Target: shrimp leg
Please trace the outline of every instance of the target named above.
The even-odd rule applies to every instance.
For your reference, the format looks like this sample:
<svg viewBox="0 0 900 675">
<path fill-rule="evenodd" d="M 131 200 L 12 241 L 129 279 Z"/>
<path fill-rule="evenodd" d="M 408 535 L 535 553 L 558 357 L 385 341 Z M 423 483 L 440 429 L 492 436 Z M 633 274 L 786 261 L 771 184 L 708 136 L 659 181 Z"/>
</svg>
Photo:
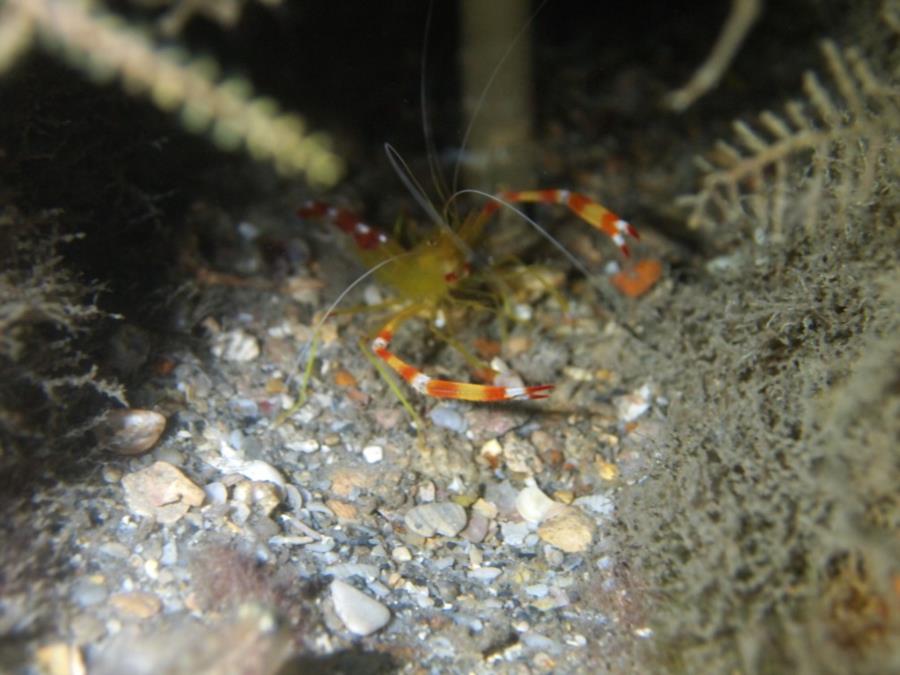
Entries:
<svg viewBox="0 0 900 675">
<path fill-rule="evenodd" d="M 629 223 L 608 209 L 584 195 L 563 189 L 545 189 L 525 191 L 504 191 L 495 195 L 499 200 L 512 203 L 531 202 L 565 205 L 580 218 L 611 238 L 625 257 L 630 255 L 625 237 L 640 238 L 636 229 Z M 482 209 L 479 220 L 485 219 L 498 210 L 502 203 L 490 200 Z"/>
<path fill-rule="evenodd" d="M 554 385 L 544 385 L 513 387 L 474 384 L 448 380 L 441 380 L 430 377 L 414 366 L 404 361 L 388 350 L 396 328 L 410 313 L 402 312 L 385 324 L 371 344 L 372 351 L 417 391 L 436 398 L 456 399 L 480 402 L 490 402 L 519 399 L 542 399 L 548 397 Z"/>
</svg>

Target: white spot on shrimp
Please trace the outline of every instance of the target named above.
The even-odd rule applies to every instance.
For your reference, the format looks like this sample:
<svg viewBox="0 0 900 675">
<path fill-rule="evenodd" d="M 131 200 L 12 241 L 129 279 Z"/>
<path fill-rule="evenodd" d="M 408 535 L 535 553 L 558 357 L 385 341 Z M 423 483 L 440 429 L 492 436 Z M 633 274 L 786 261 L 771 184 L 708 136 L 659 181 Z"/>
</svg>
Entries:
<svg viewBox="0 0 900 675">
<path fill-rule="evenodd" d="M 387 236 L 383 233 L 379 232 L 377 237 L 380 244 L 381 243 L 386 243 L 388 240 Z"/>
<path fill-rule="evenodd" d="M 442 309 L 439 309 L 435 315 L 434 324 L 436 328 L 441 329 L 445 328 L 446 322 L 446 317 Z"/>
<path fill-rule="evenodd" d="M 355 228 L 358 233 L 363 235 L 367 234 L 371 231 L 371 227 L 367 224 L 362 222 L 356 224 Z"/>
<path fill-rule="evenodd" d="M 530 321 L 533 315 L 533 311 L 530 305 L 523 303 L 518 303 L 513 308 L 513 312 L 516 320 L 523 321 Z"/>
<path fill-rule="evenodd" d="M 526 389 L 523 387 L 506 387 L 506 395 L 510 398 L 520 398 L 526 396 Z"/>
<path fill-rule="evenodd" d="M 389 343 L 384 338 L 379 336 L 374 339 L 372 343 L 372 350 L 375 351 L 386 349 Z"/>
<path fill-rule="evenodd" d="M 410 383 L 413 388 L 417 391 L 421 393 L 427 393 L 427 386 L 431 379 L 431 378 L 423 373 L 417 373 L 413 378 Z"/>
<path fill-rule="evenodd" d="M 568 204 L 571 194 L 569 190 L 564 189 L 560 189 L 557 193 L 557 203 L 562 204 Z"/>
<path fill-rule="evenodd" d="M 625 240 L 621 233 L 616 233 L 612 238 L 615 244 L 620 247 L 624 245 L 625 244 Z"/>
<path fill-rule="evenodd" d="M 629 223 L 624 220 L 620 219 L 615 222 L 614 226 L 619 232 L 626 233 L 629 231 Z"/>
</svg>

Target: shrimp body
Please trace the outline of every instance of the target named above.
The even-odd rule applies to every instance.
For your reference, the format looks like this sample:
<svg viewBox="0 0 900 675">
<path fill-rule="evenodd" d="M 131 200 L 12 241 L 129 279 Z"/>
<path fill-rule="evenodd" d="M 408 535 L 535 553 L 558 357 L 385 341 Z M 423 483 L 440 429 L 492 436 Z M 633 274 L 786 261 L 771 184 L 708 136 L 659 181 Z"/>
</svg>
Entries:
<svg viewBox="0 0 900 675">
<path fill-rule="evenodd" d="M 309 202 L 298 210 L 299 217 L 326 219 L 354 238 L 360 260 L 370 268 L 376 268 L 375 277 L 396 292 L 399 307 L 382 327 L 370 345 L 372 352 L 417 391 L 432 397 L 483 402 L 523 399 L 540 399 L 548 397 L 555 385 L 509 386 L 485 385 L 433 378 L 390 351 L 390 344 L 398 327 L 410 317 L 424 315 L 434 320 L 445 306 L 453 303 L 453 291 L 469 279 L 471 270 L 466 254 L 477 241 L 490 218 L 503 203 L 538 202 L 564 205 L 585 221 L 611 238 L 625 257 L 629 255 L 625 237 L 638 238 L 638 233 L 631 225 L 604 207 L 585 196 L 565 190 L 536 190 L 516 192 L 502 192 L 478 212 L 465 217 L 455 229 L 447 225 L 437 228 L 429 237 L 407 250 L 376 227 L 365 222 L 350 212 L 318 201 Z"/>
</svg>

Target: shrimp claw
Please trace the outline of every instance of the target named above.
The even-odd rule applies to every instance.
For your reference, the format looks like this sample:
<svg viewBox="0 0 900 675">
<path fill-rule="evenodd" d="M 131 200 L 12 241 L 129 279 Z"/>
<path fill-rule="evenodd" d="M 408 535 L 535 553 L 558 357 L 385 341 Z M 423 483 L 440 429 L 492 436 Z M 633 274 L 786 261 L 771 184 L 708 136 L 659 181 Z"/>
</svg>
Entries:
<svg viewBox="0 0 900 675">
<path fill-rule="evenodd" d="M 495 196 L 501 201 L 490 201 L 483 208 L 481 216 L 486 217 L 497 211 L 502 202 L 518 203 L 527 202 L 558 204 L 566 206 L 579 217 L 611 238 L 625 257 L 631 255 L 624 237 L 629 236 L 637 240 L 640 239 L 638 232 L 631 224 L 603 206 L 582 194 L 563 189 L 544 189 L 525 191 L 502 191 Z"/>
</svg>

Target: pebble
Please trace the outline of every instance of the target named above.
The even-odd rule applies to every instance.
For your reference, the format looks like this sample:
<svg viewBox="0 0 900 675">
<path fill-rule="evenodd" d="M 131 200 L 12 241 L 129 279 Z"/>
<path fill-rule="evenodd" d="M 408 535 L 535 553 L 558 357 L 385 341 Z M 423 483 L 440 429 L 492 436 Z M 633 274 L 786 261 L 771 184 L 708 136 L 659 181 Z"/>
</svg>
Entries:
<svg viewBox="0 0 900 675">
<path fill-rule="evenodd" d="M 150 410 L 134 409 L 116 409 L 108 412 L 104 421 L 99 429 L 98 435 L 105 446 L 112 451 L 124 455 L 138 455 L 148 451 L 157 443 L 166 426 L 166 418 L 161 414 Z"/>
<path fill-rule="evenodd" d="M 229 362 L 244 363 L 255 360 L 260 355 L 260 348 L 258 339 L 241 329 L 236 329 L 219 334 L 214 337 L 211 349 L 214 356 Z"/>
<path fill-rule="evenodd" d="M 526 521 L 534 523 L 540 523 L 553 511 L 561 507 L 536 486 L 528 486 L 519 492 L 516 499 L 516 508 L 518 512 Z"/>
<path fill-rule="evenodd" d="M 339 500 L 329 499 L 326 503 L 326 505 L 340 521 L 354 521 L 359 519 L 359 511 L 355 505 Z"/>
<path fill-rule="evenodd" d="M 566 507 L 561 511 L 548 517 L 538 528 L 538 534 L 541 540 L 563 551 L 570 553 L 582 552 L 588 549 L 592 543 L 594 532 L 594 522 L 577 507 Z"/>
<path fill-rule="evenodd" d="M 348 630 L 357 635 L 364 636 L 372 634 L 382 628 L 390 621 L 391 615 L 389 609 L 383 604 L 358 590 L 346 582 L 336 579 L 331 583 L 331 595 L 334 606 L 335 612 Z"/>
<path fill-rule="evenodd" d="M 89 607 L 100 603 L 106 600 L 107 596 L 107 590 L 102 581 L 89 577 L 85 577 L 75 581 L 71 588 L 71 597 L 73 602 L 82 607 Z"/>
<path fill-rule="evenodd" d="M 204 486 L 204 492 L 208 500 L 212 504 L 222 504 L 226 503 L 228 495 L 226 486 L 221 481 L 214 481 Z"/>
<path fill-rule="evenodd" d="M 49 675 L 87 675 L 87 671 L 82 654 L 78 646 L 62 642 L 56 642 L 39 647 L 34 654 L 40 672 Z"/>
<path fill-rule="evenodd" d="M 500 463 L 500 459 L 503 453 L 503 448 L 499 441 L 495 438 L 484 443 L 480 449 L 480 455 L 487 463 L 492 468 L 497 468 Z"/>
<path fill-rule="evenodd" d="M 254 400 L 246 398 L 236 398 L 229 400 L 228 405 L 229 411 L 236 417 L 242 418 L 250 420 L 254 420 L 259 417 L 259 404 Z"/>
<path fill-rule="evenodd" d="M 480 567 L 480 568 L 469 571 L 467 575 L 469 579 L 482 582 L 489 582 L 494 580 L 502 574 L 503 570 L 495 567 Z"/>
<path fill-rule="evenodd" d="M 130 554 L 130 549 L 120 542 L 107 542 L 99 546 L 98 551 L 102 554 L 115 559 L 119 559 L 123 560 L 128 558 Z"/>
<path fill-rule="evenodd" d="M 281 501 L 279 489 L 274 483 L 265 481 L 254 481 L 242 480 L 234 486 L 232 493 L 233 500 L 250 506 L 259 513 L 268 516 L 277 508 Z"/>
<path fill-rule="evenodd" d="M 614 402 L 620 421 L 625 422 L 632 422 L 644 414 L 650 407 L 652 395 L 652 390 L 650 384 L 646 384 L 636 390 L 626 395 L 614 398 Z"/>
<path fill-rule="evenodd" d="M 163 547 L 160 559 L 160 564 L 167 566 L 171 566 L 177 563 L 178 559 L 178 549 L 175 541 L 171 540 L 166 542 Z"/>
<path fill-rule="evenodd" d="M 478 513 L 488 519 L 495 519 L 498 514 L 498 509 L 495 504 L 479 497 L 472 505 L 472 510 L 474 513 Z"/>
<path fill-rule="evenodd" d="M 448 404 L 440 404 L 431 410 L 429 416 L 435 425 L 462 434 L 468 429 L 466 420 L 456 407 Z"/>
<path fill-rule="evenodd" d="M 286 443 L 285 447 L 289 450 L 306 454 L 316 453 L 320 447 L 320 445 L 318 441 L 314 439 L 304 439 L 306 440 L 293 441 Z"/>
<path fill-rule="evenodd" d="M 500 483 L 490 483 L 485 487 L 484 498 L 487 501 L 495 505 L 500 516 L 508 517 L 516 514 L 516 501 L 518 494 L 514 487 L 507 480 Z"/>
<path fill-rule="evenodd" d="M 391 556 L 395 561 L 400 562 L 407 562 L 412 559 L 412 555 L 409 549 L 405 546 L 400 546 L 392 550 Z"/>
<path fill-rule="evenodd" d="M 421 503 L 434 502 L 436 495 L 436 487 L 433 481 L 428 480 L 423 482 L 418 485 L 417 494 L 418 501 Z"/>
<path fill-rule="evenodd" d="M 279 491 L 283 493 L 285 486 L 285 482 L 280 472 L 274 467 L 265 461 L 259 460 L 237 462 L 232 468 L 233 472 L 238 473 L 255 482 L 266 482 L 271 483 L 277 486 Z"/>
<path fill-rule="evenodd" d="M 594 494 L 581 497 L 575 500 L 574 504 L 579 507 L 594 512 L 595 514 L 607 517 L 612 516 L 614 511 L 614 503 L 608 496 L 601 494 Z"/>
<path fill-rule="evenodd" d="M 467 516 L 464 508 L 458 504 L 451 502 L 436 502 L 418 505 L 406 513 L 404 521 L 408 529 L 415 533 L 427 538 L 439 534 L 446 536 L 454 536 L 464 529 L 467 522 Z"/>
<path fill-rule="evenodd" d="M 118 593 L 110 597 L 109 604 L 123 614 L 141 619 L 147 619 L 159 613 L 162 606 L 161 600 L 155 594 L 147 592 L 136 591 L 125 593 Z"/>
<path fill-rule="evenodd" d="M 462 532 L 462 536 L 469 541 L 473 543 L 481 543 L 485 538 L 489 530 L 490 520 L 478 511 L 473 511 L 466 527 Z"/>
<path fill-rule="evenodd" d="M 363 447 L 362 453 L 367 463 L 371 464 L 379 462 L 382 460 L 384 455 L 382 446 L 374 445 Z"/>
<path fill-rule="evenodd" d="M 122 482 L 128 507 L 134 514 L 154 518 L 158 523 L 171 524 L 181 519 L 192 506 L 200 506 L 206 497 L 204 491 L 189 479 L 176 467 L 166 462 L 158 461 L 148 467 L 123 477 Z"/>
<path fill-rule="evenodd" d="M 510 546 L 518 547 L 524 545 L 526 537 L 530 531 L 528 523 L 524 522 L 503 522 L 501 525 L 501 534 L 505 543 Z"/>
<path fill-rule="evenodd" d="M 543 598 L 548 594 L 549 590 L 548 586 L 544 583 L 527 586 L 524 589 L 525 593 L 532 597 L 539 598 Z"/>
</svg>

